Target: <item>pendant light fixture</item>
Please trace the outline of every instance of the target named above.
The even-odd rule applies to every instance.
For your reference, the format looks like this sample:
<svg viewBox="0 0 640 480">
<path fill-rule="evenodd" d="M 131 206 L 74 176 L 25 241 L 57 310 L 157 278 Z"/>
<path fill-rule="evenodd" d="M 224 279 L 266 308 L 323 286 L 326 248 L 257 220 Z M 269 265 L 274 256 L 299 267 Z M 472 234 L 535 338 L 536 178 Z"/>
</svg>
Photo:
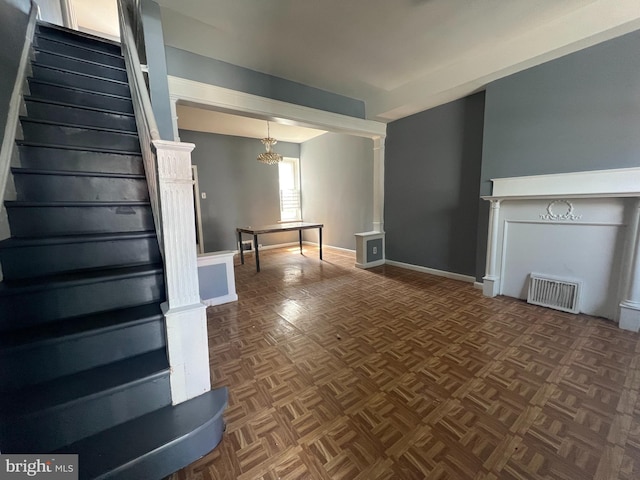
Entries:
<svg viewBox="0 0 640 480">
<path fill-rule="evenodd" d="M 262 163 L 270 165 L 277 164 L 283 160 L 283 156 L 272 151 L 272 146 L 276 144 L 277 140 L 270 137 L 269 123 L 267 120 L 267 137 L 260 140 L 266 148 L 266 152 L 261 153 L 257 156 L 257 160 Z"/>
</svg>

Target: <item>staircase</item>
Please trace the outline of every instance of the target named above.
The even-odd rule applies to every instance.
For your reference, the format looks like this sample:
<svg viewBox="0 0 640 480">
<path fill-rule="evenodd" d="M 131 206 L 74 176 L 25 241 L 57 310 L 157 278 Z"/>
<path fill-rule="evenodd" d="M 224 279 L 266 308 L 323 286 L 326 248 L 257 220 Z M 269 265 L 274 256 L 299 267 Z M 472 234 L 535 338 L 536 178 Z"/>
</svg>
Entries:
<svg viewBox="0 0 640 480">
<path fill-rule="evenodd" d="M 165 300 L 164 271 L 155 231 L 127 78 L 119 44 L 44 23 L 37 24 L 28 93 L 24 97 L 27 115 L 20 118 L 23 138 L 16 141 L 19 155 L 11 169 L 16 191 L 16 200 L 5 201 L 12 237 L 0 243 L 0 258 L 4 279 L 0 286 L 0 447 L 2 453 L 79 453 L 80 478 L 154 479 L 164 477 L 209 452 L 220 440 L 224 426 L 221 412 L 226 404 L 226 389 L 218 389 L 172 407 L 164 321 L 159 305 Z"/>
</svg>

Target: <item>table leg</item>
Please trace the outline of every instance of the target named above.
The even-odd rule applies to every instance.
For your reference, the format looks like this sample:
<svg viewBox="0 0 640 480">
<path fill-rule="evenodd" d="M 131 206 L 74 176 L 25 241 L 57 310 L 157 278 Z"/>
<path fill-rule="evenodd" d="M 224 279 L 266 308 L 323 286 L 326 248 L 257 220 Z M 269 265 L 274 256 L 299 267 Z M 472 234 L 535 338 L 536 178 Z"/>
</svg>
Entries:
<svg viewBox="0 0 640 480">
<path fill-rule="evenodd" d="M 322 227 L 320 227 L 319 230 L 319 252 L 320 260 L 324 259 L 323 258 L 322 251 Z"/>
<path fill-rule="evenodd" d="M 301 255 L 303 253 L 302 248 L 302 230 L 299 230 L 299 245 Z"/>
<path fill-rule="evenodd" d="M 242 232 L 238 232 L 238 238 L 240 254 L 241 264 L 244 264 L 244 258 L 242 240 Z"/>
<path fill-rule="evenodd" d="M 257 272 L 260 272 L 259 251 L 258 250 L 258 238 L 257 234 L 254 234 L 254 245 L 256 262 L 256 266 Z"/>
</svg>

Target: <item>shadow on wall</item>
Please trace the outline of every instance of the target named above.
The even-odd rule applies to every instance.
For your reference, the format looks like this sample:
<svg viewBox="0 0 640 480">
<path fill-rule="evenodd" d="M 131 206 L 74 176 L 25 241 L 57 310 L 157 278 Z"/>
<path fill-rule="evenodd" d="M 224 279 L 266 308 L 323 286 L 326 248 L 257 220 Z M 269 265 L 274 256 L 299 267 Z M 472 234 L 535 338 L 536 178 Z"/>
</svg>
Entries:
<svg viewBox="0 0 640 480">
<path fill-rule="evenodd" d="M 484 106 L 485 98 L 484 93 L 469 96 L 464 100 L 463 115 L 463 129 L 461 133 L 462 150 L 460 157 L 458 192 L 458 200 L 455 208 L 452 212 L 449 237 L 455 245 L 449 251 L 448 265 L 451 271 L 470 274 L 478 269 L 476 252 L 468 245 L 477 245 L 478 225 L 475 221 L 478 217 L 478 206 L 475 199 L 479 198 L 482 154 Z"/>
</svg>

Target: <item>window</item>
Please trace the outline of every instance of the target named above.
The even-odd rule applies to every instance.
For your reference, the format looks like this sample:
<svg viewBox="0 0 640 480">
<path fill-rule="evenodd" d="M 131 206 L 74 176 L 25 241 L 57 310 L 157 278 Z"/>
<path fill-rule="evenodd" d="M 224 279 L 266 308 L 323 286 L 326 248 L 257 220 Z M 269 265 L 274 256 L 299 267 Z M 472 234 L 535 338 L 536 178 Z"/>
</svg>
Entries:
<svg viewBox="0 0 640 480">
<path fill-rule="evenodd" d="M 280 203 L 281 221 L 290 221 L 301 220 L 300 178 L 299 165 L 299 159 L 295 158 L 285 158 L 278 164 L 279 172 Z"/>
</svg>

